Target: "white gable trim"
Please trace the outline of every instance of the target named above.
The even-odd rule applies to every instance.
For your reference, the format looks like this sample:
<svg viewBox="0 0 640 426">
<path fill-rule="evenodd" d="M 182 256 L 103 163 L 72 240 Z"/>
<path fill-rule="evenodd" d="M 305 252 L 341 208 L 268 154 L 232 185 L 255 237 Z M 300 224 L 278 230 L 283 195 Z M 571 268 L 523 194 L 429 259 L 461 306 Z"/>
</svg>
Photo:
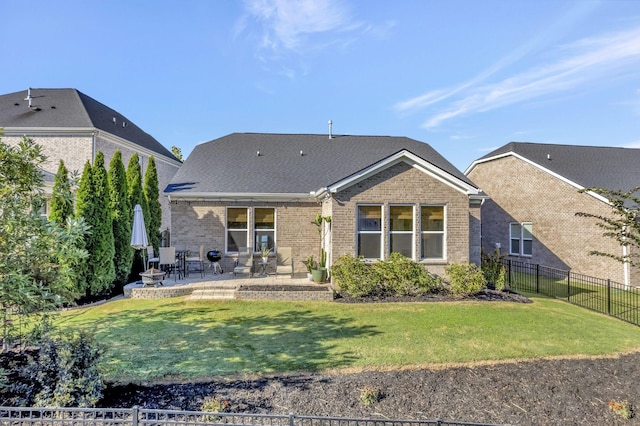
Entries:
<svg viewBox="0 0 640 426">
<path fill-rule="evenodd" d="M 483 163 L 501 159 L 507 157 L 511 156 L 520 160 L 548 174 L 573 187 L 579 190 L 583 190 L 587 188 L 569 179 L 546 168 L 535 162 L 528 159 L 517 153 L 511 151 L 506 153 L 483 159 L 474 161 L 467 169 L 464 174 L 468 176 L 471 171 L 478 165 Z M 585 191 L 585 193 L 607 204 L 611 204 L 608 199 L 592 191 Z"/>
<path fill-rule="evenodd" d="M 328 193 L 337 193 L 374 175 L 401 162 L 403 162 L 430 176 L 444 184 L 466 195 L 478 195 L 480 190 L 458 178 L 426 161 L 407 150 L 403 150 L 371 165 L 366 168 L 331 185 L 318 191 L 312 192 L 311 195 L 318 197 Z"/>
</svg>

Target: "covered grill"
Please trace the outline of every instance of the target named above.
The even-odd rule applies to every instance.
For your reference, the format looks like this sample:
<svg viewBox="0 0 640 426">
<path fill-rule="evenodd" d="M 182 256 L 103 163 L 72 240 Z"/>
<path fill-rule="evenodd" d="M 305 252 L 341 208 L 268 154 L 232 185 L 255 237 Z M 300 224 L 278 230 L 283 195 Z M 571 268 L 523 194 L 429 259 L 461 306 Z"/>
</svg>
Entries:
<svg viewBox="0 0 640 426">
<path fill-rule="evenodd" d="M 211 262 L 210 267 L 213 268 L 213 273 L 215 274 L 219 271 L 222 275 L 223 271 L 219 263 L 222 257 L 221 252 L 217 250 L 210 250 L 212 251 L 208 251 L 206 255 L 207 259 Z"/>
</svg>

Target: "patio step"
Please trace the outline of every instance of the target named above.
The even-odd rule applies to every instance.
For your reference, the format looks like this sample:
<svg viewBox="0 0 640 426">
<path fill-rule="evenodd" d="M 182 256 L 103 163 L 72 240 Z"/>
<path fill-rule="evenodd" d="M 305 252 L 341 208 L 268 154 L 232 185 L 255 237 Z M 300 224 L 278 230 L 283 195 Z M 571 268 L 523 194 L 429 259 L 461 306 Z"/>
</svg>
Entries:
<svg viewBox="0 0 640 426">
<path fill-rule="evenodd" d="M 194 290 L 190 296 L 188 296 L 186 300 L 224 300 L 235 299 L 235 288 L 212 288 L 210 289 L 198 289 Z"/>
</svg>

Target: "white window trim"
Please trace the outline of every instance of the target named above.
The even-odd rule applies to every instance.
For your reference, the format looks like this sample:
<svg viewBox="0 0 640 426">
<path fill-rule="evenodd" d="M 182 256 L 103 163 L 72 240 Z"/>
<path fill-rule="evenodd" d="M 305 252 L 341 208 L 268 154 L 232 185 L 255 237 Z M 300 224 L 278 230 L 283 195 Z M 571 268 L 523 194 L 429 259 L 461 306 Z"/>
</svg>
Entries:
<svg viewBox="0 0 640 426">
<path fill-rule="evenodd" d="M 391 254 L 391 238 L 392 234 L 411 234 L 411 258 L 413 261 L 416 257 L 415 248 L 416 220 L 415 213 L 415 204 L 388 204 L 388 214 L 389 220 L 387 236 L 388 242 L 389 254 Z M 394 207 L 411 207 L 412 223 L 412 229 L 409 231 L 392 231 L 391 226 L 391 208 Z"/>
<path fill-rule="evenodd" d="M 246 206 L 226 206 L 225 209 L 225 253 L 238 253 L 238 251 L 229 251 L 228 248 L 229 239 L 228 216 L 228 209 L 245 209 L 247 212 L 247 227 L 245 230 L 247 234 L 247 246 L 250 247 L 251 242 L 249 232 L 250 227 L 249 218 L 251 217 L 249 212 L 250 208 Z M 242 229 L 233 229 L 233 231 L 242 231 Z"/>
<path fill-rule="evenodd" d="M 420 207 L 420 255 L 422 252 L 422 235 L 427 234 L 442 235 L 443 241 L 443 254 L 442 258 L 422 258 L 419 260 L 426 261 L 437 261 L 446 262 L 447 260 L 447 206 L 444 204 L 421 204 Z M 422 227 L 422 215 L 421 208 L 424 207 L 443 207 L 443 231 L 424 231 Z"/>
<path fill-rule="evenodd" d="M 276 248 L 277 248 L 276 232 L 277 226 L 277 211 L 276 207 L 268 206 L 254 206 L 252 209 L 252 217 L 253 221 L 252 225 L 253 235 L 254 240 L 253 243 L 254 249 L 257 244 L 255 240 L 256 228 L 255 229 L 256 224 L 255 217 L 255 209 L 272 209 L 274 213 L 274 229 L 263 229 L 260 231 L 272 231 L 273 235 L 274 247 L 272 247 L 273 254 L 277 252 Z M 255 254 L 260 251 L 254 251 Z"/>
<path fill-rule="evenodd" d="M 533 236 L 532 234 L 531 238 L 524 239 L 524 225 L 530 225 L 533 229 L 533 223 L 530 221 L 523 222 L 509 222 L 509 254 L 514 256 L 531 257 L 533 256 Z M 528 254 L 524 254 L 524 240 L 531 241 L 532 245 L 531 249 L 532 253 Z M 518 246 L 519 250 L 517 253 L 512 251 L 512 240 L 516 239 L 518 240 Z M 519 235 L 514 238 L 512 231 L 512 225 L 518 225 Z M 533 230 L 530 233 L 533 234 Z"/>
<path fill-rule="evenodd" d="M 358 239 L 359 234 L 379 234 L 380 238 L 380 257 L 376 258 L 364 258 L 364 260 L 379 260 L 384 259 L 384 233 L 385 213 L 384 204 L 366 203 L 361 204 L 356 204 L 356 218 L 355 216 L 356 223 L 356 257 L 358 257 L 359 250 Z M 359 207 L 365 207 L 367 206 L 372 206 L 379 207 L 381 212 L 381 216 L 380 231 L 359 231 Z"/>
</svg>

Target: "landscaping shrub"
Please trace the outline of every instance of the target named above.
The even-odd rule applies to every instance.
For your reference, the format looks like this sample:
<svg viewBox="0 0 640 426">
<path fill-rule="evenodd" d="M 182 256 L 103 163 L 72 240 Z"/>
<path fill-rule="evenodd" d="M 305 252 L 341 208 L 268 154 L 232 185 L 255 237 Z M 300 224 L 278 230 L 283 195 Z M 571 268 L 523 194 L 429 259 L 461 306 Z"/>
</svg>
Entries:
<svg viewBox="0 0 640 426">
<path fill-rule="evenodd" d="M 28 362 L 24 365 L 15 366 L 12 376 L 14 380 L 3 393 L 11 395 L 10 403 L 17 406 L 64 407 L 93 407 L 102 398 L 104 386 L 102 375 L 97 366 L 103 350 L 88 333 L 82 332 L 75 334 L 70 334 L 57 338 L 44 337 L 35 356 L 28 356 Z"/>
<path fill-rule="evenodd" d="M 362 260 L 349 255 L 342 256 L 335 261 L 332 268 L 332 277 L 333 281 L 339 289 L 354 297 L 377 296 L 412 296 L 424 294 L 439 289 L 440 284 L 438 279 L 430 275 L 424 266 L 398 253 L 392 253 L 387 261 L 380 260 L 369 265 Z"/>
<path fill-rule="evenodd" d="M 496 290 L 503 291 L 506 285 L 506 269 L 503 262 L 506 257 L 506 254 L 500 254 L 500 249 L 496 248 L 492 254 L 486 254 L 483 248 L 481 255 L 481 268 L 487 283 L 494 285 Z"/>
<path fill-rule="evenodd" d="M 453 263 L 446 267 L 445 271 L 448 277 L 450 285 L 450 290 L 452 294 L 461 295 L 474 294 L 480 291 L 486 287 L 486 280 L 482 271 L 477 265 L 466 263 Z"/>
<path fill-rule="evenodd" d="M 361 297 L 375 294 L 378 292 L 377 285 L 373 272 L 369 266 L 365 264 L 362 260 L 351 255 L 347 254 L 336 259 L 331 269 L 332 280 L 339 290 L 344 291 L 350 295 L 356 297 Z"/>
<path fill-rule="evenodd" d="M 388 260 L 377 262 L 371 265 L 375 279 L 383 292 L 387 294 L 401 296 L 412 296 L 421 295 L 430 292 L 437 286 L 438 280 L 429 274 L 423 265 L 415 262 L 400 253 L 392 252 Z"/>
</svg>

